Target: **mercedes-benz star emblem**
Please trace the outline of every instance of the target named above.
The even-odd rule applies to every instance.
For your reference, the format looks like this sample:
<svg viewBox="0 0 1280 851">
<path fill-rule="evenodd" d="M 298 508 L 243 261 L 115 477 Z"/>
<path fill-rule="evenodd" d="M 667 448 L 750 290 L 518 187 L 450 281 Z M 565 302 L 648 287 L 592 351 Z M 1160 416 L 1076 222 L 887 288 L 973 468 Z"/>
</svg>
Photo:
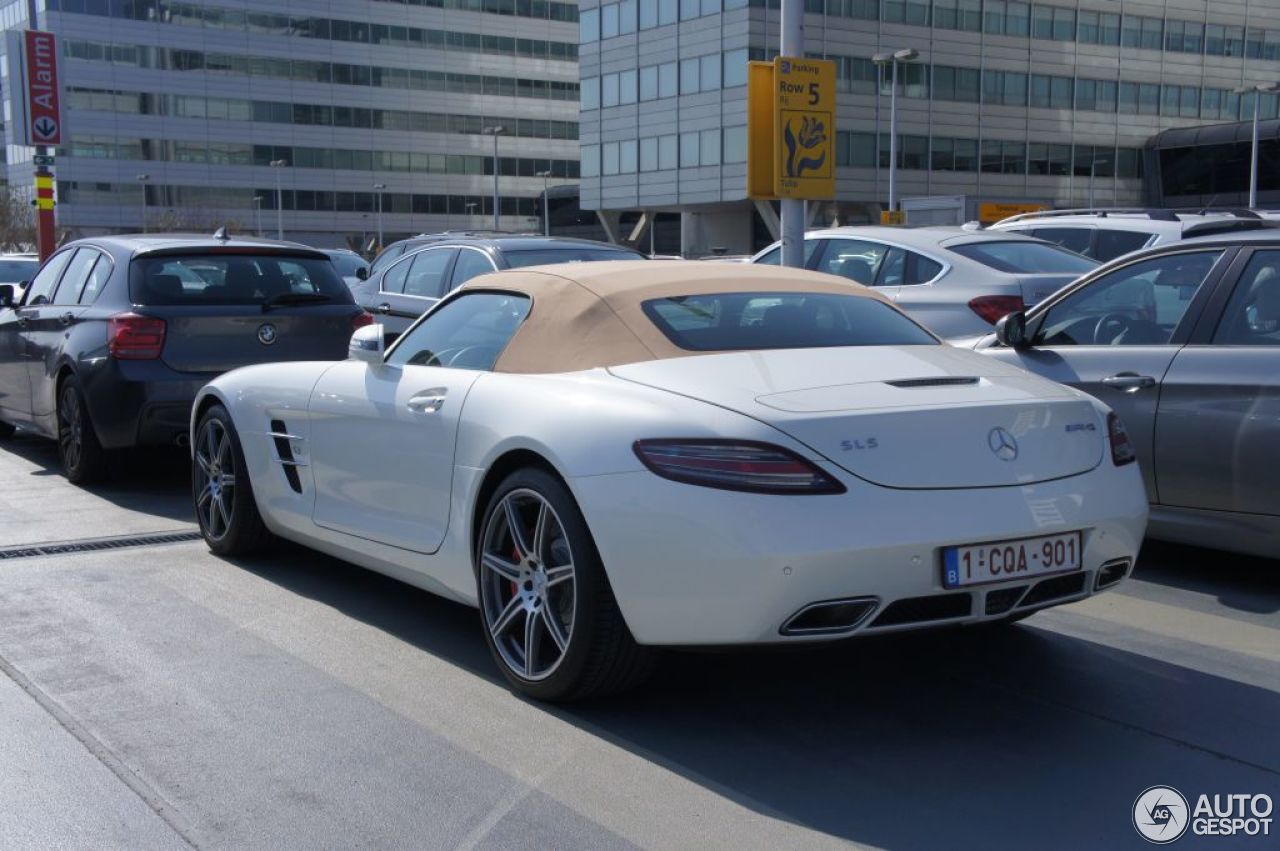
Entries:
<svg viewBox="0 0 1280 851">
<path fill-rule="evenodd" d="M 1000 459 L 1006 461 L 1015 461 L 1019 452 L 1017 441 L 1011 433 L 1002 427 L 995 427 L 989 432 L 988 443 L 990 450 Z"/>
<path fill-rule="evenodd" d="M 260 326 L 257 332 L 257 336 L 260 342 L 264 345 L 271 345 L 277 340 L 277 328 L 272 324 L 268 323 Z"/>
</svg>

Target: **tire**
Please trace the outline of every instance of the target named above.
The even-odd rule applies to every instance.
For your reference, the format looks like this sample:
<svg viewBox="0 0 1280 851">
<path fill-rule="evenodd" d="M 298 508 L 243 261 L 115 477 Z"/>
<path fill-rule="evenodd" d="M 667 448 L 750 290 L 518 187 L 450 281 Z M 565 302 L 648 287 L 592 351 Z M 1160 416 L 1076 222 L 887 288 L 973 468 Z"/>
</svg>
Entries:
<svg viewBox="0 0 1280 851">
<path fill-rule="evenodd" d="M 57 420 L 59 453 L 65 477 L 73 484 L 84 485 L 99 481 L 104 477 L 106 470 L 106 454 L 99 442 L 90 417 L 79 379 L 74 375 L 68 375 L 58 387 Z"/>
<path fill-rule="evenodd" d="M 555 476 L 535 467 L 514 472 L 501 483 L 484 510 L 474 560 L 483 633 L 490 652 L 506 680 L 518 692 L 538 700 L 568 702 L 620 692 L 637 685 L 653 673 L 658 651 L 636 644 L 621 615 L 588 527 L 569 491 Z M 518 542 L 511 532 L 513 521 L 523 536 Z"/>
<path fill-rule="evenodd" d="M 193 504 L 200 531 L 210 550 L 221 556 L 244 556 L 262 549 L 272 539 L 259 514 L 237 432 L 227 410 L 222 405 L 213 405 L 198 422 L 192 454 L 192 490 Z"/>
<path fill-rule="evenodd" d="M 0 440 L 7 440 L 13 437 L 16 431 L 16 427 L 9 423 L 0 421 Z"/>
</svg>

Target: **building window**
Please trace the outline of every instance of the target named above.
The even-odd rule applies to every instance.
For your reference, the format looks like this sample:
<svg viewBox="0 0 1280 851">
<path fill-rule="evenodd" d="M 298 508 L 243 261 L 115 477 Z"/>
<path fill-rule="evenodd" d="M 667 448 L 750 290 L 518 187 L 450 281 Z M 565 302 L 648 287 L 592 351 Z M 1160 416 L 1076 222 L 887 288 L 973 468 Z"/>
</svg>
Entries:
<svg viewBox="0 0 1280 851">
<path fill-rule="evenodd" d="M 695 94 L 700 90 L 699 83 L 700 59 L 696 58 L 680 60 L 680 82 L 679 91 L 681 95 Z"/>
<path fill-rule="evenodd" d="M 639 91 L 639 99 L 642 101 L 648 101 L 658 99 L 658 66 L 648 66 L 640 69 L 638 81 Z"/>
<path fill-rule="evenodd" d="M 1056 6 L 1046 6 L 1037 4 L 1032 9 L 1032 34 L 1033 38 L 1061 41 L 1071 41 L 1075 39 L 1076 29 L 1075 10 Z"/>
<path fill-rule="evenodd" d="M 678 93 L 678 67 L 675 61 L 658 66 L 658 98 L 675 97 Z"/>
<path fill-rule="evenodd" d="M 602 82 L 602 96 L 601 100 L 603 107 L 611 107 L 619 104 L 619 75 L 615 73 L 605 75 L 601 78 Z"/>
<path fill-rule="evenodd" d="M 984 103 L 1015 106 L 1027 106 L 1027 95 L 1028 75 L 1019 72 L 995 71 L 988 71 L 983 72 L 983 97 Z"/>
<path fill-rule="evenodd" d="M 608 176 L 617 174 L 619 170 L 619 142 L 609 142 L 602 145 L 602 174 Z"/>
<path fill-rule="evenodd" d="M 698 167 L 700 160 L 700 133 L 694 132 L 680 133 L 680 157 L 679 164 L 681 168 L 687 168 Z"/>
<path fill-rule="evenodd" d="M 747 134 L 745 126 L 725 128 L 723 132 L 723 161 L 727 164 L 745 163 L 747 159 Z"/>
<path fill-rule="evenodd" d="M 639 29 L 644 30 L 653 28 L 658 26 L 658 0 L 639 0 L 638 15 L 638 23 Z"/>
<path fill-rule="evenodd" d="M 583 10 L 580 14 L 580 41 L 585 44 L 597 41 L 600 36 L 600 16 L 599 9 L 592 9 L 590 10 Z"/>
<path fill-rule="evenodd" d="M 1160 50 L 1162 46 L 1163 20 L 1159 18 L 1131 15 L 1124 15 L 1122 27 L 1121 42 L 1122 46 L 1156 50 Z"/>
<path fill-rule="evenodd" d="M 671 134 L 658 137 L 659 170 L 675 170 L 678 166 L 678 136 Z"/>
<path fill-rule="evenodd" d="M 729 51 L 723 54 L 723 84 L 726 88 L 746 85 L 748 72 L 748 50 L 744 48 L 739 50 Z"/>
<path fill-rule="evenodd" d="M 622 0 L 618 5 L 619 13 L 619 34 L 627 34 L 635 32 L 637 28 L 637 0 Z"/>
<path fill-rule="evenodd" d="M 619 173 L 635 173 L 637 170 L 637 158 L 638 144 L 636 140 L 624 140 L 619 143 Z"/>
<path fill-rule="evenodd" d="M 985 173 L 1020 174 L 1026 174 L 1026 154 L 1025 143 L 1021 142 L 994 140 L 982 140 L 981 171 Z"/>
<path fill-rule="evenodd" d="M 925 0 L 884 0 L 882 7 L 882 19 L 887 22 L 908 24 L 920 26 L 929 26 L 929 3 Z M 938 2 L 945 2 L 945 0 L 938 0 Z"/>
<path fill-rule="evenodd" d="M 721 86 L 721 72 L 722 56 L 718 52 L 700 57 L 700 72 L 699 89 L 703 91 L 718 90 Z"/>
<path fill-rule="evenodd" d="M 619 34 L 619 13 L 618 4 L 614 3 L 600 7 L 601 15 L 601 38 L 604 39 L 615 37 Z"/>
<path fill-rule="evenodd" d="M 637 73 L 634 69 L 618 73 L 619 83 L 619 104 L 631 104 L 636 102 L 637 98 Z"/>
<path fill-rule="evenodd" d="M 701 13 L 701 9 L 700 0 L 680 0 L 680 20 L 690 20 L 698 18 Z"/>
<path fill-rule="evenodd" d="M 639 171 L 644 172 L 656 171 L 658 168 L 658 137 L 650 137 L 639 140 Z"/>
<path fill-rule="evenodd" d="M 676 23 L 678 19 L 679 0 L 658 0 L 658 22 L 660 26 Z"/>
<path fill-rule="evenodd" d="M 581 99 L 580 101 L 582 110 L 594 110 L 599 108 L 600 104 L 600 79 L 597 77 L 586 78 L 581 81 L 580 93 Z"/>
</svg>

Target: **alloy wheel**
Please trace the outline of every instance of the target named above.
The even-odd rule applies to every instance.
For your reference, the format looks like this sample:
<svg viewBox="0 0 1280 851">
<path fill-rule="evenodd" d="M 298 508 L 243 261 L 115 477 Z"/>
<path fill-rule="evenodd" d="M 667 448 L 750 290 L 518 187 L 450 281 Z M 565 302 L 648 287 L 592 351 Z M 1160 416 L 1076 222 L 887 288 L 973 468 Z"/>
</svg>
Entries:
<svg viewBox="0 0 1280 851">
<path fill-rule="evenodd" d="M 576 608 L 576 582 L 572 551 L 562 521 L 547 500 L 532 489 L 516 489 L 507 494 L 489 515 L 480 548 L 481 606 L 485 625 L 501 658 L 513 673 L 526 680 L 535 681 L 549 677 L 563 660 L 573 634 Z"/>
<path fill-rule="evenodd" d="M 80 398 L 74 387 L 68 386 L 63 389 L 58 411 L 59 417 L 59 443 L 65 467 L 69 469 L 78 468 L 83 454 L 83 429 Z"/>
<path fill-rule="evenodd" d="M 236 484 L 234 455 L 231 450 L 231 438 L 224 424 L 216 419 L 209 419 L 204 424 L 198 436 L 195 452 L 196 466 L 196 513 L 205 533 L 212 539 L 217 540 L 225 537 L 229 530 L 232 518 L 234 491 Z"/>
</svg>

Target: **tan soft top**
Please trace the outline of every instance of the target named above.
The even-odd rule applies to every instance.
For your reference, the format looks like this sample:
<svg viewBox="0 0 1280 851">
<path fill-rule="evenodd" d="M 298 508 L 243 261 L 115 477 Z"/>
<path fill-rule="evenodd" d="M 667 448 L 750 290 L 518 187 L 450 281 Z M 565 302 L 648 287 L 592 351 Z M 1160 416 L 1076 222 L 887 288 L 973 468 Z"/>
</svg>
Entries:
<svg viewBox="0 0 1280 851">
<path fill-rule="evenodd" d="M 643 313 L 642 304 L 649 300 L 681 296 L 745 292 L 811 292 L 860 296 L 892 304 L 882 295 L 846 279 L 830 275 L 769 265 L 683 261 L 641 260 L 558 264 L 501 271 L 472 278 L 461 290 L 501 290 L 527 295 L 532 301 L 530 312 L 494 365 L 494 371 L 514 373 L 559 373 L 652 360 L 706 354 L 679 348 Z"/>
</svg>

